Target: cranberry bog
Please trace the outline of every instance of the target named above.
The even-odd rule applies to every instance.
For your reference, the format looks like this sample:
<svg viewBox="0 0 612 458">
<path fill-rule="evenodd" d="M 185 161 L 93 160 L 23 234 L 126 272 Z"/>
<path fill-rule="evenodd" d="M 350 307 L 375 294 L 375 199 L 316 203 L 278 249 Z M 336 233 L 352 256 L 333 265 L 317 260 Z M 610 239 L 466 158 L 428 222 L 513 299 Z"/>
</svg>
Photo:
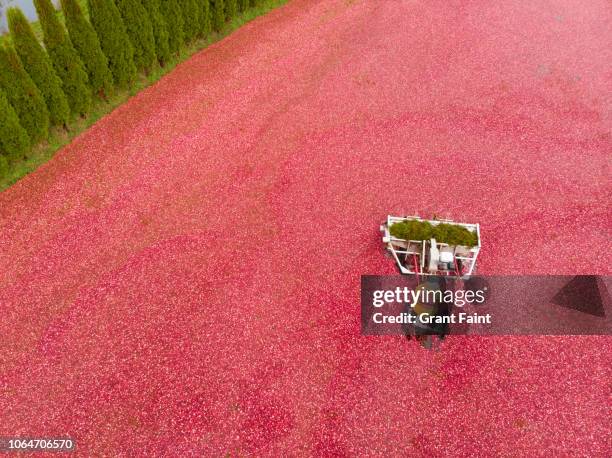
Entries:
<svg viewBox="0 0 612 458">
<path fill-rule="evenodd" d="M 479 222 L 483 243 L 478 258 L 479 274 L 609 274 L 610 199 L 612 11 L 607 0 L 541 2 L 293 0 L 196 55 L 94 125 L 43 166 L 0 194 L 0 436 L 71 437 L 82 456 L 353 456 L 357 455 L 462 456 L 610 456 L 609 393 L 611 345 L 608 337 L 450 337 L 434 352 L 399 337 L 363 337 L 359 330 L 359 287 L 361 274 L 394 274 L 396 266 L 382 255 L 379 226 L 387 215 L 452 215 L 453 220 Z M 528 244 L 519 257 L 507 255 Z"/>
</svg>

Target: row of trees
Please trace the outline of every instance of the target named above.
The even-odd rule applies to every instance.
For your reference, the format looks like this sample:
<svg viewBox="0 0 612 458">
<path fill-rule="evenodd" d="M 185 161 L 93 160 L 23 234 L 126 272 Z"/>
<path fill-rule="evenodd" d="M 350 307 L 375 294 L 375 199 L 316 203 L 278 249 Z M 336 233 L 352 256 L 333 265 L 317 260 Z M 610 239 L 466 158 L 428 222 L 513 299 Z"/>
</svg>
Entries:
<svg viewBox="0 0 612 458">
<path fill-rule="evenodd" d="M 8 8 L 7 16 L 12 44 L 5 40 L 0 46 L 0 173 L 7 167 L 8 161 L 23 159 L 30 147 L 48 137 L 50 127 L 59 126 L 68 129 L 68 123 L 76 116 L 85 117 L 98 100 L 106 100 L 117 89 L 126 89 L 134 83 L 139 72 L 147 74 L 157 65 L 165 66 L 187 44 L 223 28 L 227 20 L 261 0 L 87 0 L 89 15 L 87 19 L 77 0 L 60 0 L 65 26 L 61 22 L 50 0 L 34 0 L 43 34 L 43 43 L 38 41 L 29 22 L 19 8 Z"/>
</svg>

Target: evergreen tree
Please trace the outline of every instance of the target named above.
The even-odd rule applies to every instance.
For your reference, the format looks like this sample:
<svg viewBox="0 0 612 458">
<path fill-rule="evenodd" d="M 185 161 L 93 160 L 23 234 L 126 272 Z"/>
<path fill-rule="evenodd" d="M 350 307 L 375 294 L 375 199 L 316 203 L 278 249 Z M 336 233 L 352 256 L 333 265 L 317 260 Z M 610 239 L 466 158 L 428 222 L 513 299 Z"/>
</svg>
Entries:
<svg viewBox="0 0 612 458">
<path fill-rule="evenodd" d="M 211 15 L 210 0 L 202 0 L 202 4 L 200 10 L 200 25 L 201 29 L 200 32 L 200 36 L 207 37 L 210 33 L 212 29 L 211 19 Z"/>
<path fill-rule="evenodd" d="M 226 18 L 227 20 L 231 20 L 236 15 L 237 11 L 237 0 L 225 0 L 225 4 Z"/>
<path fill-rule="evenodd" d="M 112 92 L 113 82 L 112 75 L 109 69 L 107 57 L 103 53 L 97 36 L 95 31 L 84 15 L 77 0 L 61 0 L 61 5 L 70 39 L 81 59 L 87 72 L 89 80 L 89 84 L 93 92 L 101 97 L 105 97 Z"/>
<path fill-rule="evenodd" d="M 47 137 L 49 125 L 49 114 L 43 96 L 31 78 L 25 70 L 14 49 L 6 44 L 0 44 L 0 86 L 4 91 L 10 103 L 18 116 L 21 126 L 25 129 L 33 144 Z"/>
<path fill-rule="evenodd" d="M 29 146 L 29 138 L 27 133 L 24 128 L 20 125 L 18 116 L 9 102 L 3 90 L 0 88 L 0 161 L 3 156 L 7 160 L 23 157 Z"/>
<path fill-rule="evenodd" d="M 165 19 L 168 30 L 169 40 L 169 48 L 171 53 L 178 54 L 184 43 L 184 29 L 183 31 L 184 23 L 180 4 L 178 0 L 161 0 L 162 13 Z"/>
<path fill-rule="evenodd" d="M 211 4 L 212 10 L 212 28 L 218 32 L 222 30 L 225 23 L 225 11 L 224 0 L 209 0 L 213 3 Z"/>
<path fill-rule="evenodd" d="M 198 0 L 182 0 L 181 2 L 184 25 L 183 30 L 184 28 L 185 42 L 191 42 L 201 31 L 200 19 L 201 15 L 200 13 L 201 9 Z"/>
<path fill-rule="evenodd" d="M 70 115 L 70 110 L 66 96 L 62 89 L 62 81 L 57 75 L 49 57 L 35 36 L 29 22 L 21 11 L 16 8 L 9 8 L 7 14 L 8 21 L 12 39 L 17 53 L 26 71 L 32 79 L 42 94 L 50 117 L 50 122 L 54 125 L 64 125 L 68 122 Z"/>
<path fill-rule="evenodd" d="M 115 0 L 118 9 L 122 17 L 126 28 L 127 34 L 133 46 L 134 54 L 134 62 L 138 70 L 148 72 L 151 68 L 156 60 L 155 47 L 155 42 L 152 25 L 149 16 L 147 12 L 139 0 Z"/>
<path fill-rule="evenodd" d="M 144 8 L 147 10 L 150 18 L 154 36 L 157 59 L 162 67 L 170 59 L 169 36 L 167 25 L 161 11 L 161 0 L 142 0 Z"/>
<path fill-rule="evenodd" d="M 80 115 L 84 115 L 88 113 L 91 107 L 91 92 L 86 71 L 64 28 L 57 17 L 55 9 L 49 0 L 33 0 L 43 32 L 43 40 L 56 72 L 63 84 L 62 88 L 67 97 L 72 113 Z"/>
<path fill-rule="evenodd" d="M 0 178 L 2 178 L 7 175 L 8 175 L 9 169 L 9 164 L 7 159 L 1 154 L 0 155 Z"/>
<path fill-rule="evenodd" d="M 129 85 L 135 80 L 137 71 L 134 62 L 134 52 L 133 47 L 127 34 L 126 29 L 118 9 L 112 0 L 88 0 L 88 5 L 91 23 L 97 34 L 102 50 L 108 59 L 110 69 L 116 85 L 122 89 Z"/>
</svg>

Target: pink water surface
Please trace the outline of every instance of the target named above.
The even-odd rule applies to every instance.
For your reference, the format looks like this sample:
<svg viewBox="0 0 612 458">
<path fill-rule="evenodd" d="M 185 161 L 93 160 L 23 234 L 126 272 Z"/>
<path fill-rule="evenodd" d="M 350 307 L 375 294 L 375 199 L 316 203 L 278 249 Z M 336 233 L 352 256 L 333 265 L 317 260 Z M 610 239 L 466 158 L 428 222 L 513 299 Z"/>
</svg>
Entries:
<svg viewBox="0 0 612 458">
<path fill-rule="evenodd" d="M 608 0 L 507 1 L 453 0 L 293 0 L 198 54 L 92 127 L 45 165 L 0 195 L 0 435 L 71 436 L 81 456 L 398 456 L 611 456 L 610 389 L 612 349 L 609 337 L 450 337 L 436 353 L 399 337 L 361 337 L 359 330 L 360 275 L 394 273 L 394 266 L 383 256 L 377 228 L 388 213 L 446 216 L 483 225 L 480 273 L 610 274 L 610 154 L 612 150 L 612 6 Z"/>
</svg>

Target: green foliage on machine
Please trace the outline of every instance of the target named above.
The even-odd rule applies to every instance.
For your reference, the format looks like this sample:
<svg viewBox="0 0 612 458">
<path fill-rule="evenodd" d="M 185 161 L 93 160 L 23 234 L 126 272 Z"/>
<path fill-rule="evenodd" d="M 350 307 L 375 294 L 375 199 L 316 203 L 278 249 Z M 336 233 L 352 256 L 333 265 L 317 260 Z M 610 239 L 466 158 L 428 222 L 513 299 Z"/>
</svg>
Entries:
<svg viewBox="0 0 612 458">
<path fill-rule="evenodd" d="M 460 225 L 445 223 L 434 225 L 426 221 L 409 220 L 405 220 L 394 224 L 389 229 L 392 236 L 399 239 L 420 241 L 434 238 L 437 242 L 470 247 L 478 246 L 478 238 L 477 234 Z"/>
</svg>

